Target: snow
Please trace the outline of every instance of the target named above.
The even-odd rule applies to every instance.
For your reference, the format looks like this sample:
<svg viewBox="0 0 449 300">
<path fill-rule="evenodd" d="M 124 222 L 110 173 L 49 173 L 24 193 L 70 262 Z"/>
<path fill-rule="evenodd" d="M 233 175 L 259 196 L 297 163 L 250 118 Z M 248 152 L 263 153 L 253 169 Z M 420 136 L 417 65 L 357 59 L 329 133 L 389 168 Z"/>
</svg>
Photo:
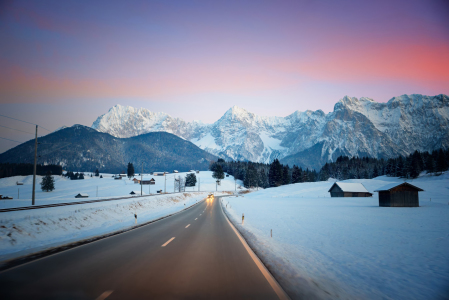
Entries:
<svg viewBox="0 0 449 300">
<path fill-rule="evenodd" d="M 388 184 L 375 190 L 375 192 L 384 191 L 388 191 L 393 188 L 399 185 L 397 184 L 399 183 L 392 183 Z M 412 186 L 414 186 L 418 188 L 419 188 L 418 186 L 414 185 Z"/>
<path fill-rule="evenodd" d="M 368 193 L 368 192 L 364 186 L 360 183 L 339 182 L 334 183 L 339 186 L 344 192 L 357 192 Z"/>
<path fill-rule="evenodd" d="M 320 110 L 316 111 L 296 112 L 286 117 L 273 117 L 259 116 L 237 106 L 232 107 L 218 120 L 212 124 L 205 124 L 197 121 L 187 122 L 178 118 L 174 118 L 164 113 L 154 113 L 144 108 L 138 109 L 116 105 L 94 122 L 92 128 L 119 137 L 129 137 L 156 131 L 164 131 L 172 133 L 215 155 L 236 160 L 247 160 L 266 163 L 272 161 L 273 157 L 281 158 L 309 149 L 315 145 L 324 142 L 321 154 L 322 159 L 327 156 L 331 159 L 335 151 L 348 154 L 350 156 L 394 157 L 407 154 L 412 150 L 431 151 L 435 147 L 435 141 L 447 142 L 446 134 L 449 117 L 449 104 L 447 96 L 402 95 L 391 99 L 388 103 L 380 103 L 368 98 L 343 97 L 334 107 L 334 111 L 326 114 Z M 352 118 L 346 119 L 353 112 L 361 114 L 367 118 L 366 122 L 355 124 Z M 319 164 L 314 164 L 313 168 L 320 168 Z"/>
<path fill-rule="evenodd" d="M 268 147 L 272 149 L 273 150 L 285 150 L 286 148 L 280 145 L 282 141 L 282 140 L 274 138 L 268 135 L 268 133 L 264 132 L 263 132 L 259 134 L 259 135 L 262 140 L 265 147 Z"/>
<path fill-rule="evenodd" d="M 378 194 L 373 191 L 390 183 L 399 184 L 405 180 L 382 176 L 372 180 L 362 179 L 344 181 L 348 183 L 361 183 L 375 196 L 366 198 L 331 198 L 328 191 L 333 182 L 301 183 L 263 190 L 237 197 L 223 198 L 223 204 L 231 219 L 289 294 L 295 298 L 344 299 L 441 299 L 447 297 L 449 282 L 449 185 L 449 172 L 440 176 L 423 176 L 409 182 L 425 190 L 419 193 L 420 207 L 378 207 Z M 245 224 L 241 225 L 241 214 L 245 214 Z M 271 229 L 274 237 L 269 237 Z"/>
<path fill-rule="evenodd" d="M 92 200 L 125 197 L 131 197 L 130 193 L 134 190 L 140 195 L 140 185 L 135 183 L 126 177 L 119 180 L 115 180 L 112 174 L 100 173 L 104 178 L 94 177 L 90 177 L 91 172 L 85 172 L 85 179 L 81 180 L 73 180 L 60 176 L 53 176 L 55 180 L 55 190 L 51 192 L 43 192 L 39 186 L 43 176 L 37 176 L 36 181 L 36 204 L 40 205 L 76 201 L 80 201 L 80 198 L 74 198 L 78 194 L 89 194 L 88 200 Z M 0 179 L 0 194 L 4 196 L 10 196 L 14 198 L 13 200 L 0 200 L 0 208 L 5 208 L 25 206 L 31 205 L 32 185 L 33 176 L 14 176 Z M 242 189 L 243 184 L 239 179 L 235 184 L 233 176 L 226 177 L 221 181 L 221 185 L 216 187 L 216 183 L 211 171 L 202 171 L 196 174 L 197 180 L 196 187 L 186 187 L 186 191 L 192 192 L 197 191 L 200 185 L 200 191 L 219 191 L 232 191 L 236 189 Z M 182 172 L 178 173 L 172 173 L 165 176 L 153 176 L 149 174 L 143 174 L 143 178 L 155 178 L 155 185 L 143 185 L 143 192 L 146 194 L 156 194 L 157 190 L 167 191 L 168 193 L 174 191 L 174 179 L 179 176 L 185 177 L 188 172 Z M 15 185 L 18 180 L 25 184 L 20 186 Z M 136 174 L 136 178 L 140 179 L 140 175 Z"/>
<path fill-rule="evenodd" d="M 135 198 L 95 203 L 57 207 L 1 213 L 0 226 L 0 261 L 5 260 L 61 245 L 105 234 L 132 227 L 135 223 L 134 213 L 138 215 L 138 223 L 148 222 L 170 214 L 178 212 L 206 198 L 209 192 L 194 192 L 192 193 L 184 193 L 160 195 L 149 197 Z"/>
<path fill-rule="evenodd" d="M 38 175 L 36 187 L 36 205 L 73 202 L 110 198 L 128 197 L 127 199 L 41 209 L 0 213 L 0 261 L 80 240 L 124 229 L 134 225 L 134 214 L 138 214 L 138 222 L 147 222 L 179 211 L 205 198 L 211 191 L 232 191 L 236 189 L 244 189 L 240 180 L 235 181 L 232 176 L 224 178 L 218 187 L 210 171 L 203 171 L 196 174 L 198 184 L 194 187 L 186 187 L 187 192 L 181 193 L 154 195 L 157 190 L 164 190 L 165 181 L 166 177 L 167 192 L 173 192 L 174 177 L 184 176 L 188 173 L 169 174 L 155 177 L 156 185 L 143 185 L 144 197 L 140 197 L 140 187 L 126 177 L 121 180 L 114 180 L 111 174 L 100 173 L 105 178 L 90 177 L 90 173 L 85 173 L 85 180 L 70 180 L 60 176 L 55 176 L 55 190 L 51 192 L 42 192 L 39 184 L 42 177 Z M 20 200 L 0 200 L 0 208 L 27 206 L 31 205 L 32 176 L 17 176 L 0 179 L 0 194 L 17 197 L 17 189 L 20 189 Z M 90 198 L 74 198 L 78 194 L 88 194 Z M 17 180 L 24 181 L 24 186 L 16 186 Z M 153 194 L 145 198 L 146 193 L 150 188 Z M 93 197 L 96 193 L 98 187 L 98 197 Z M 199 183 L 201 192 L 197 192 Z M 133 190 L 137 195 L 131 196 Z"/>
<path fill-rule="evenodd" d="M 206 134 L 206 135 L 200 138 L 191 140 L 191 142 L 197 146 L 202 149 L 220 149 L 220 148 L 215 142 L 215 138 L 209 133 Z"/>
</svg>

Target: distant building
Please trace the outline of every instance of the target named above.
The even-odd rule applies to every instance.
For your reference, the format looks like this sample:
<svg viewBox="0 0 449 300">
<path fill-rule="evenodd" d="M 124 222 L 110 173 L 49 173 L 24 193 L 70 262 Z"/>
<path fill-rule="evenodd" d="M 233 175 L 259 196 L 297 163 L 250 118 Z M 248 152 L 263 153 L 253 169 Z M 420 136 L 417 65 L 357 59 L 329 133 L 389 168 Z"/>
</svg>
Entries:
<svg viewBox="0 0 449 300">
<path fill-rule="evenodd" d="M 196 170 L 196 173 L 199 174 L 201 172 L 198 170 Z"/>
<path fill-rule="evenodd" d="M 353 183 L 335 182 L 329 190 L 331 197 L 370 197 L 374 194 L 368 192 L 364 186 L 360 183 Z"/>
<path fill-rule="evenodd" d="M 84 193 L 80 193 L 76 195 L 75 198 L 87 198 L 90 196 L 88 194 Z"/>
<path fill-rule="evenodd" d="M 114 178 L 116 180 L 120 180 L 123 178 L 119 175 L 115 175 Z"/>
<path fill-rule="evenodd" d="M 379 193 L 379 206 L 384 207 L 419 207 L 419 197 L 418 192 L 425 190 L 405 182 L 400 184 L 396 183 L 389 184 L 374 191 Z"/>
<path fill-rule="evenodd" d="M 153 172 L 153 175 L 156 176 L 164 176 L 165 174 L 165 172 Z"/>
<path fill-rule="evenodd" d="M 126 175 L 128 174 L 125 174 L 121 173 L 123 174 L 118 175 L 123 178 L 128 176 Z"/>
<path fill-rule="evenodd" d="M 145 195 L 146 194 L 142 192 L 142 194 L 141 193 L 141 191 L 131 191 L 130 194 L 133 195 Z"/>
<path fill-rule="evenodd" d="M 173 170 L 173 173 L 178 173 L 178 170 Z"/>
<path fill-rule="evenodd" d="M 19 185 L 23 185 L 25 183 L 17 181 L 16 184 Z"/>
</svg>

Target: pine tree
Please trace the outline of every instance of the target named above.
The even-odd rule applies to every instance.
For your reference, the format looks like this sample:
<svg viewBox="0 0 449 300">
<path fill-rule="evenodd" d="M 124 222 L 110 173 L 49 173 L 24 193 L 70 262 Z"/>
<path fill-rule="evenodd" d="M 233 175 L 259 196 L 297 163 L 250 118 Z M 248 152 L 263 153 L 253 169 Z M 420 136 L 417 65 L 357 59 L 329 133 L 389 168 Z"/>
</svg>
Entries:
<svg viewBox="0 0 449 300">
<path fill-rule="evenodd" d="M 299 183 L 300 181 L 300 176 L 301 178 L 300 174 L 299 169 L 296 165 L 293 165 L 292 174 L 292 181 L 290 182 L 295 183 Z"/>
<path fill-rule="evenodd" d="M 95 172 L 95 176 L 99 177 L 97 176 L 99 176 L 99 172 L 97 168 L 96 170 Z"/>
<path fill-rule="evenodd" d="M 186 175 L 185 184 L 185 186 L 191 187 L 196 185 L 197 179 L 195 174 L 194 173 L 190 173 Z"/>
<path fill-rule="evenodd" d="M 42 178 L 41 187 L 42 191 L 46 191 L 47 192 L 52 191 L 55 189 L 54 182 L 55 184 L 53 176 L 51 176 L 51 172 L 49 170 L 46 175 Z"/>
<path fill-rule="evenodd" d="M 434 173 L 435 171 L 435 162 L 432 155 L 429 155 L 426 162 L 427 172 L 428 173 Z"/>
<path fill-rule="evenodd" d="M 445 158 L 445 154 L 441 148 L 440 148 L 438 152 L 438 159 L 436 165 L 436 172 L 438 172 L 441 174 L 442 172 L 447 170 L 446 160 Z"/>
<path fill-rule="evenodd" d="M 269 186 L 268 179 L 266 175 L 265 171 L 262 167 L 260 170 L 259 179 L 259 186 L 263 188 L 268 188 Z"/>
<path fill-rule="evenodd" d="M 290 181 L 289 169 L 288 165 L 287 165 L 283 167 L 283 173 L 282 180 L 283 178 L 282 182 L 284 186 L 285 185 L 290 184 L 291 180 Z"/>
<path fill-rule="evenodd" d="M 128 178 L 130 178 L 134 176 L 135 174 L 135 172 L 133 164 L 129 162 L 128 165 L 127 170 L 127 174 Z"/>
<path fill-rule="evenodd" d="M 373 178 L 380 176 L 379 175 L 379 171 L 378 170 L 377 165 L 375 165 L 373 171 Z"/>
<path fill-rule="evenodd" d="M 220 164 L 217 164 L 213 173 L 212 177 L 218 180 L 223 179 L 224 179 L 224 173 L 222 168 Z"/>
</svg>

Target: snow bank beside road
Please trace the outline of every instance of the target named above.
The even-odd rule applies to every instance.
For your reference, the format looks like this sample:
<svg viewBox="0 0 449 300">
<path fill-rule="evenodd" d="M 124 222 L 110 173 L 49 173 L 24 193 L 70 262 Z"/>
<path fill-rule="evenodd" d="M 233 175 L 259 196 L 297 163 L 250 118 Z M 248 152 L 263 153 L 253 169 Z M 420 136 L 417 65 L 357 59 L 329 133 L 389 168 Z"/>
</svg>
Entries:
<svg viewBox="0 0 449 300">
<path fill-rule="evenodd" d="M 274 188 L 248 194 L 243 197 L 228 197 L 223 199 L 229 215 L 238 228 L 274 274 L 289 294 L 296 297 L 333 299 L 337 298 L 360 299 L 439 299 L 447 296 L 449 281 L 449 204 L 449 174 L 436 177 L 423 177 L 410 182 L 426 190 L 420 194 L 420 208 L 378 207 L 378 193 L 371 198 L 330 198 L 328 191 L 333 182 L 302 183 Z M 379 177 L 373 180 L 349 180 L 345 182 L 361 182 L 370 192 L 391 182 L 404 182 L 398 178 Z M 242 212 L 245 214 L 245 223 L 242 228 L 241 221 Z M 273 239 L 269 236 L 273 228 Z"/>
<path fill-rule="evenodd" d="M 135 221 L 134 214 L 138 215 L 138 223 L 144 223 L 177 212 L 202 200 L 207 196 L 207 192 L 197 192 L 168 195 L 161 195 L 155 196 L 87 204 L 2 213 L 0 221 L 0 261 L 24 255 L 68 243 L 128 228 L 134 225 Z"/>
</svg>

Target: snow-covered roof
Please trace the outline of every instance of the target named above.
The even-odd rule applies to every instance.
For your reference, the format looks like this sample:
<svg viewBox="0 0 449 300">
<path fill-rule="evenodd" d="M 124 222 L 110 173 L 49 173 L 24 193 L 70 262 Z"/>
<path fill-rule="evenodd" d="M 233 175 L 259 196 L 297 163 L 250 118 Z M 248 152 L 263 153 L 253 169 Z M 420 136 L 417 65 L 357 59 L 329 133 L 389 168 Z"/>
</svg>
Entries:
<svg viewBox="0 0 449 300">
<path fill-rule="evenodd" d="M 134 194 L 141 195 L 141 191 L 131 191 L 130 194 Z M 145 195 L 144 191 L 143 193 L 142 191 L 142 195 Z"/>
<path fill-rule="evenodd" d="M 89 195 L 86 193 L 80 193 L 76 196 L 88 197 Z"/>
<path fill-rule="evenodd" d="M 360 183 L 351 183 L 341 182 L 338 182 L 334 183 L 329 191 L 330 193 L 330 191 L 334 185 L 338 185 L 343 192 L 355 192 L 368 193 L 368 190 Z"/>
<path fill-rule="evenodd" d="M 424 191 L 424 190 L 407 182 L 399 183 L 395 182 L 397 183 L 391 183 L 384 186 L 380 188 L 375 190 L 374 192 L 384 191 L 388 191 L 398 186 L 403 185 L 407 185 L 411 186 L 415 188 L 419 191 Z"/>
</svg>

